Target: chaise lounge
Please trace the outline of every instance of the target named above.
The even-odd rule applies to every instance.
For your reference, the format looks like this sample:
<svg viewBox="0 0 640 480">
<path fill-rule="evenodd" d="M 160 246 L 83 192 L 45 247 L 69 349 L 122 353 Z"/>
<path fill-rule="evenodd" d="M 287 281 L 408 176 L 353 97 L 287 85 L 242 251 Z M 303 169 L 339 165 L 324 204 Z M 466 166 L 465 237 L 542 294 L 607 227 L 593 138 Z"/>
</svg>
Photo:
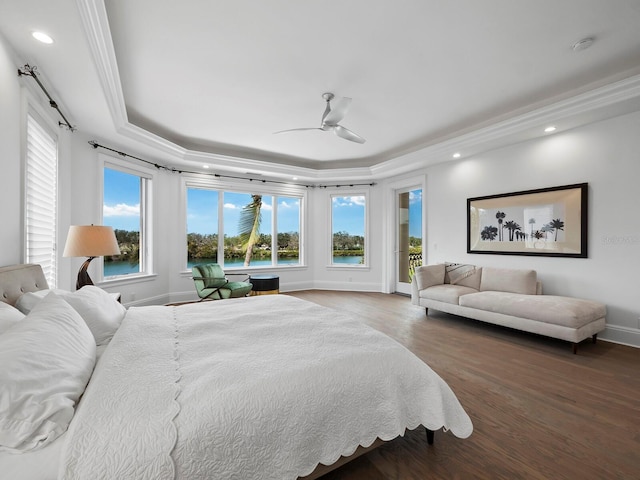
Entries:
<svg viewBox="0 0 640 480">
<path fill-rule="evenodd" d="M 595 344 L 599 332 L 604 330 L 606 322 L 606 305 L 597 302 L 570 297 L 542 294 L 542 287 L 535 270 L 516 270 L 455 264 L 438 264 L 418 267 L 412 280 L 412 303 L 426 308 L 427 314 L 429 308 L 490 323 L 571 342 L 575 355 L 578 343 L 590 337 Z"/>
</svg>

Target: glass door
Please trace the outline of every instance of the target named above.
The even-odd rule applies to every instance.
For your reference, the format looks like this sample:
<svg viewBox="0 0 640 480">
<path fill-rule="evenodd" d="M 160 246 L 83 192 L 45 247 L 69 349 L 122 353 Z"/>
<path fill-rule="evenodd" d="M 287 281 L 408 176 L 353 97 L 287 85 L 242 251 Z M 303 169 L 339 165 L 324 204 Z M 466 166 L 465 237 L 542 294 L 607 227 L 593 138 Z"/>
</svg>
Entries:
<svg viewBox="0 0 640 480">
<path fill-rule="evenodd" d="M 416 267 L 422 265 L 422 188 L 411 187 L 396 191 L 396 246 L 395 250 L 396 258 L 396 291 L 400 293 L 411 294 L 411 282 Z"/>
</svg>

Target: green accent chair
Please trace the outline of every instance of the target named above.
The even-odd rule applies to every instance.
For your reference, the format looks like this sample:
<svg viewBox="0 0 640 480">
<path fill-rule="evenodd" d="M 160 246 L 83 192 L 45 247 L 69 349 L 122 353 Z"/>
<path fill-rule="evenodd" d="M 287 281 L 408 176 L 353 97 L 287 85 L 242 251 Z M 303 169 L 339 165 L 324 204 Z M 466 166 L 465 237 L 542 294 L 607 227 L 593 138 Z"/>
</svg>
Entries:
<svg viewBox="0 0 640 480">
<path fill-rule="evenodd" d="M 206 300 L 214 300 L 243 297 L 248 295 L 252 289 L 252 284 L 247 282 L 230 282 L 226 277 L 220 265 L 216 263 L 200 264 L 192 267 L 193 277 L 197 293 L 201 301 Z"/>
</svg>

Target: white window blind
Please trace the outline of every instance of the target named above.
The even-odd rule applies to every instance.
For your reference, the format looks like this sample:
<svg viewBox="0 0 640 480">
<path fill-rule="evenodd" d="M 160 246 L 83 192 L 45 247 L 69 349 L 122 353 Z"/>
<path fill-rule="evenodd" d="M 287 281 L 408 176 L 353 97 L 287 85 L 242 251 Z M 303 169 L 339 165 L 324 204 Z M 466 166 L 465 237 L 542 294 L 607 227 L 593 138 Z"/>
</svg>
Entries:
<svg viewBox="0 0 640 480">
<path fill-rule="evenodd" d="M 26 262 L 40 264 L 50 287 L 54 288 L 57 284 L 56 239 L 57 187 L 57 141 L 30 113 L 27 118 L 25 210 L 25 232 Z"/>
</svg>

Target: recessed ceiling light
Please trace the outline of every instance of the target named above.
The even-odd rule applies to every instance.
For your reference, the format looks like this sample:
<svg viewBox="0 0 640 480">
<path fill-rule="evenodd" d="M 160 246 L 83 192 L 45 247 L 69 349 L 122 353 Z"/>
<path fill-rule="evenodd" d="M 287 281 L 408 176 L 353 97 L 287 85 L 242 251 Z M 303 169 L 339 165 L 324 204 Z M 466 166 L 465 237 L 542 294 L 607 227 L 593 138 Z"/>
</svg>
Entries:
<svg viewBox="0 0 640 480">
<path fill-rule="evenodd" d="M 55 41 L 50 36 L 43 32 L 37 31 L 33 31 L 32 35 L 35 39 L 43 43 L 47 44 L 51 44 Z"/>
<path fill-rule="evenodd" d="M 457 159 L 458 158 L 462 157 L 460 156 L 462 155 L 458 152 L 457 152 L 453 154 L 452 157 Z"/>
<path fill-rule="evenodd" d="M 292 177 L 292 180 L 296 181 L 297 179 L 298 181 L 298 177 Z"/>
<path fill-rule="evenodd" d="M 205 169 L 209 169 L 210 168 L 209 165 L 203 165 L 204 170 Z"/>
<path fill-rule="evenodd" d="M 544 132 L 549 133 L 550 133 L 556 130 L 556 127 L 554 126 L 549 126 L 544 129 Z"/>
</svg>

